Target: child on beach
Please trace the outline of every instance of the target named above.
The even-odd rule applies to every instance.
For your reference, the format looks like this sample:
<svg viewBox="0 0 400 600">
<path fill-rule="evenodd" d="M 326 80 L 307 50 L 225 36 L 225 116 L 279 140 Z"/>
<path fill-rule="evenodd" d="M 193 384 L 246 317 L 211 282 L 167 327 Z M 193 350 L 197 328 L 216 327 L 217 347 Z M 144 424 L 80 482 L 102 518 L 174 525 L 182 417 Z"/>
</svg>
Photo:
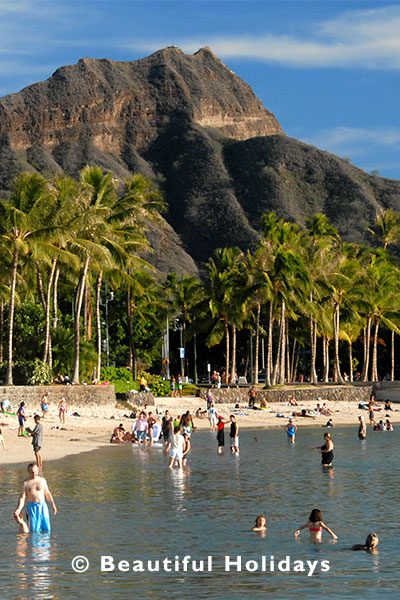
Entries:
<svg viewBox="0 0 400 600">
<path fill-rule="evenodd" d="M 266 517 L 263 515 L 258 515 L 255 520 L 255 524 L 252 529 L 252 531 L 258 531 L 262 532 L 266 531 L 267 528 L 266 523 Z"/>
<path fill-rule="evenodd" d="M 334 540 L 338 539 L 334 532 L 325 525 L 322 520 L 322 515 L 321 511 L 317 509 L 313 509 L 310 514 L 308 522 L 300 527 L 295 531 L 295 537 L 298 538 L 302 529 L 309 529 L 310 535 L 310 540 L 316 542 L 322 542 L 322 530 L 326 530 L 330 534 Z"/>
<path fill-rule="evenodd" d="M 26 418 L 25 408 L 24 410 L 25 402 L 21 402 L 19 407 L 17 411 L 18 422 L 19 424 L 18 433 L 18 437 L 20 437 L 24 435 L 24 429 Z"/>
<path fill-rule="evenodd" d="M 368 534 L 365 544 L 357 544 L 352 547 L 351 550 L 355 551 L 364 550 L 369 553 L 378 553 L 377 548 L 378 542 L 379 544 L 379 539 L 376 533 L 372 532 L 372 533 Z"/>
</svg>

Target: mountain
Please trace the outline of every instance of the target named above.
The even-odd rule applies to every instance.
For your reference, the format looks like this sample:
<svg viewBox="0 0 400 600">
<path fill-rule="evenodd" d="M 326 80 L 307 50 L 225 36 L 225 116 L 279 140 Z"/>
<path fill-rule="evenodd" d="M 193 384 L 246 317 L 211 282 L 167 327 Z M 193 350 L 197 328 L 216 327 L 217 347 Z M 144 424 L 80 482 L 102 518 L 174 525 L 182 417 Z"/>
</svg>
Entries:
<svg viewBox="0 0 400 600">
<path fill-rule="evenodd" d="M 219 247 L 236 244 L 244 249 L 254 247 L 260 234 L 262 213 L 274 210 L 281 216 L 303 224 L 305 217 L 317 212 L 326 212 L 346 240 L 361 241 L 379 209 L 390 207 L 400 211 L 400 182 L 369 175 L 340 158 L 286 136 L 274 115 L 263 107 L 250 88 L 206 47 L 191 55 L 185 55 L 179 48 L 169 47 L 138 61 L 120 62 L 104 59 L 82 59 L 75 65 L 59 68 L 47 81 L 36 83 L 19 92 L 0 99 L 0 190 L 5 194 L 13 177 L 22 170 L 37 170 L 45 174 L 64 172 L 74 176 L 87 164 L 96 164 L 122 178 L 135 171 L 154 178 L 163 190 L 168 206 L 166 222 L 150 229 L 149 238 L 155 251 L 150 260 L 162 271 L 192 272 Z"/>
</svg>

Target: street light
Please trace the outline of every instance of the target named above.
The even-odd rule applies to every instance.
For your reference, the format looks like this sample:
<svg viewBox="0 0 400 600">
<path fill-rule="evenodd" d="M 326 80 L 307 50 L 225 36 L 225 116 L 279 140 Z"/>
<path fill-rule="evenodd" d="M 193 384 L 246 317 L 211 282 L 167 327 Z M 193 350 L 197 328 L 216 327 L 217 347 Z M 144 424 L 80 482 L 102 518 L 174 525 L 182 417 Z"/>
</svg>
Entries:
<svg viewBox="0 0 400 600">
<path fill-rule="evenodd" d="M 108 303 L 114 300 L 114 292 L 112 291 L 110 292 L 110 296 L 108 296 L 108 287 L 106 282 L 105 285 L 105 296 L 104 301 L 100 300 L 100 304 L 105 307 L 105 320 L 106 342 L 106 366 L 109 367 L 109 333 L 108 312 Z M 100 378 L 100 374 L 98 374 L 98 378 Z"/>
<path fill-rule="evenodd" d="M 184 375 L 184 359 L 185 361 L 183 342 L 183 332 L 184 326 L 182 322 L 181 324 L 180 318 L 180 314 L 173 319 L 173 328 L 174 332 L 179 330 L 180 334 L 180 350 L 181 372 L 182 378 Z"/>
</svg>

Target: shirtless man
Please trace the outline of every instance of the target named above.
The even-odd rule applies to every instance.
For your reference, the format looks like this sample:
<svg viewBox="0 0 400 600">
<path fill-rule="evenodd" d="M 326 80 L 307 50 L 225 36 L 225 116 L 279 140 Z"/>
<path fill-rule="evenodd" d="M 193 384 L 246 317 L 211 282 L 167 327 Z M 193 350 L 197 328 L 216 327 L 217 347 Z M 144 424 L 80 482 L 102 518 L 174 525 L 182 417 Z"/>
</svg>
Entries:
<svg viewBox="0 0 400 600">
<path fill-rule="evenodd" d="M 38 464 L 32 463 L 28 465 L 29 477 L 23 482 L 22 490 L 17 509 L 14 513 L 14 518 L 20 526 L 20 533 L 39 532 L 51 532 L 49 512 L 45 499 L 48 499 L 52 506 L 54 515 L 58 514 L 54 500 L 44 477 L 39 476 Z M 27 512 L 29 527 L 21 514 L 25 502 Z"/>
</svg>

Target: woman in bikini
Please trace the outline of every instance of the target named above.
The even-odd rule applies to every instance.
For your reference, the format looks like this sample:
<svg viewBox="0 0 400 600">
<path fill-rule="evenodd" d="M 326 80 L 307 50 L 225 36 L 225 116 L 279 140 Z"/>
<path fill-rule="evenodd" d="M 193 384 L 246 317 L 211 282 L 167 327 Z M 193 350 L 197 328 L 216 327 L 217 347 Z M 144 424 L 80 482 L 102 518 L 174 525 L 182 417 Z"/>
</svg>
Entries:
<svg viewBox="0 0 400 600">
<path fill-rule="evenodd" d="M 58 407 L 59 409 L 59 419 L 61 424 L 65 424 L 65 417 L 67 409 L 67 403 L 64 397 L 63 397 L 60 402 Z"/>
<path fill-rule="evenodd" d="M 334 540 L 338 539 L 335 533 L 323 523 L 322 519 L 322 515 L 321 511 L 317 509 L 313 509 L 310 515 L 307 523 L 298 528 L 295 532 L 295 537 L 298 538 L 301 530 L 308 528 L 310 533 L 310 540 L 316 542 L 322 542 L 322 531 L 325 530 L 331 535 Z"/>
</svg>

